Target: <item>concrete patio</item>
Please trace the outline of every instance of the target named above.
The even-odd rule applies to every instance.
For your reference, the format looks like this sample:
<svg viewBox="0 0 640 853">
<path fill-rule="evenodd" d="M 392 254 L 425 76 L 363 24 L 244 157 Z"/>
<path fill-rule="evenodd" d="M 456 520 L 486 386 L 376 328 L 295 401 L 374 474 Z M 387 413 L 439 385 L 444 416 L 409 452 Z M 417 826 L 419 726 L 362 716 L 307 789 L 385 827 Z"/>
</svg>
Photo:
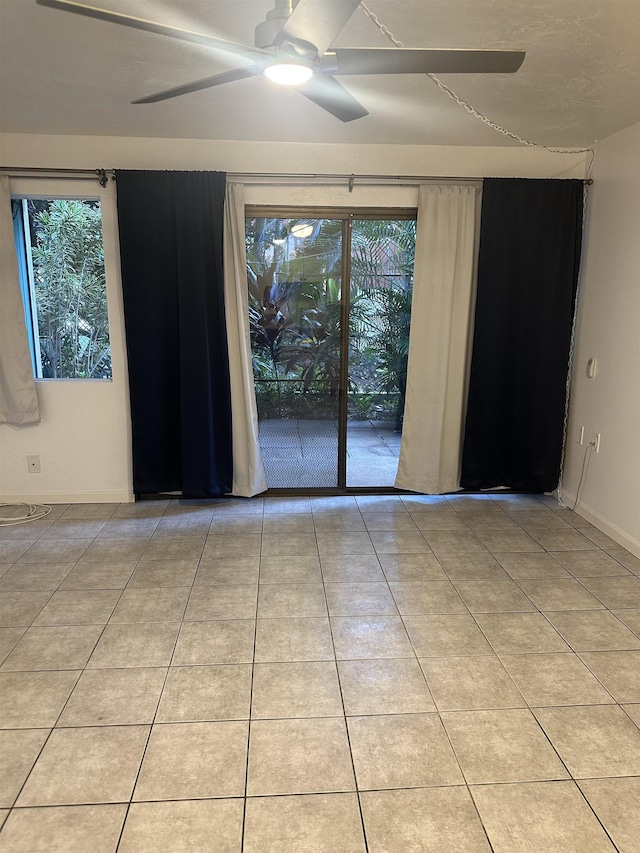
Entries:
<svg viewBox="0 0 640 853">
<path fill-rule="evenodd" d="M 264 419 L 259 421 L 259 436 L 268 488 L 328 488 L 337 486 L 338 426 L 336 420 Z M 348 423 L 347 444 L 347 487 L 392 487 L 395 481 L 402 435 L 393 431 L 393 423 L 385 421 L 352 421 Z"/>
</svg>

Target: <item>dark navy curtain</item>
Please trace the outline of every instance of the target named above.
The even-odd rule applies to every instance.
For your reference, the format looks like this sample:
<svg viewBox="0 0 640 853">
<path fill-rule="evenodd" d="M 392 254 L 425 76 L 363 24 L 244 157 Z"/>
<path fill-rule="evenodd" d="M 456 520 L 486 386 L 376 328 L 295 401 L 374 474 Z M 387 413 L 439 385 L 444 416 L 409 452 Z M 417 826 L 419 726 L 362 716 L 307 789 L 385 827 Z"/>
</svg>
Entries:
<svg viewBox="0 0 640 853">
<path fill-rule="evenodd" d="M 461 476 L 461 487 L 476 490 L 504 486 L 518 491 L 535 492 L 552 491 L 558 484 L 562 444 L 568 360 L 580 258 L 582 227 L 583 184 L 581 180 L 486 179 L 483 185 L 477 296 L 472 361 Z"/>
<path fill-rule="evenodd" d="M 133 443 L 133 487 L 136 495 L 180 490 L 185 497 L 206 498 L 232 491 L 231 406 L 223 286 L 223 211 L 226 175 L 215 172 L 118 171 L 116 175 L 119 229 L 130 390 Z"/>
</svg>

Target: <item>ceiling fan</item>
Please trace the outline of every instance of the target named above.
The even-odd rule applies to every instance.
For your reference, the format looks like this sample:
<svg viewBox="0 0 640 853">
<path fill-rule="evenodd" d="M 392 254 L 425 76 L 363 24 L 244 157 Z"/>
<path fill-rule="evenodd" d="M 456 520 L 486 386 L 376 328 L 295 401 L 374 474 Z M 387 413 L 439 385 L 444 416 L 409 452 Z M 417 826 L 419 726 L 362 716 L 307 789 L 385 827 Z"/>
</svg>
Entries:
<svg viewBox="0 0 640 853">
<path fill-rule="evenodd" d="M 276 6 L 255 29 L 255 47 L 236 43 L 212 36 L 87 5 L 76 0 L 35 0 L 40 5 L 142 30 L 205 46 L 234 55 L 249 64 L 136 100 L 133 104 L 152 103 L 262 74 L 278 83 L 295 86 L 298 92 L 345 123 L 368 115 L 368 111 L 336 78 L 341 76 L 433 73 L 505 73 L 517 71 L 526 56 L 523 50 L 489 50 L 410 48 L 329 48 L 360 4 L 360 0 L 275 0 Z"/>
</svg>

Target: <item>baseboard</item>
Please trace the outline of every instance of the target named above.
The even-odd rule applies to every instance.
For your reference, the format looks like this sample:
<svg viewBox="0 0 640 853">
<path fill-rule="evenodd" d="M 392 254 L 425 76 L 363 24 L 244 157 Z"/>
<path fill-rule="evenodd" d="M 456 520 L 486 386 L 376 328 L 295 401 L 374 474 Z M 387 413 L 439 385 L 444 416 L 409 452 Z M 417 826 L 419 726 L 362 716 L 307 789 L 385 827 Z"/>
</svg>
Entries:
<svg viewBox="0 0 640 853">
<path fill-rule="evenodd" d="M 134 501 L 133 491 L 123 490 L 112 490 L 108 491 L 52 492 L 9 493 L 0 495 L 0 503 L 43 503 L 50 504 L 73 503 L 129 503 Z"/>
<path fill-rule="evenodd" d="M 612 539 L 622 547 L 629 551 L 640 559 L 640 541 L 628 534 L 606 519 L 598 513 L 582 503 L 579 503 L 575 508 L 575 512 L 587 521 L 592 524 Z M 568 506 L 572 506 L 575 501 L 575 496 L 568 493 L 563 493 L 563 499 Z"/>
</svg>

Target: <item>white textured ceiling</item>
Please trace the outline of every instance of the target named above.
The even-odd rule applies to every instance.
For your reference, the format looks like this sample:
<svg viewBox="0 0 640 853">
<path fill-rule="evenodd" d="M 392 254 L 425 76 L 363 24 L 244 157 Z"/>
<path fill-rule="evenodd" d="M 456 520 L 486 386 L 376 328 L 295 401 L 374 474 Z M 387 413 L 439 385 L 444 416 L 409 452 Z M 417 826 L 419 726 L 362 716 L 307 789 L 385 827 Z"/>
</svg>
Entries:
<svg viewBox="0 0 640 853">
<path fill-rule="evenodd" d="M 481 124 L 441 93 L 425 75 L 346 78 L 345 84 L 371 112 L 369 116 L 345 125 L 296 93 L 257 77 L 157 104 L 132 106 L 130 100 L 233 68 L 233 62 L 206 48 L 38 6 L 34 0 L 0 0 L 0 129 L 6 132 L 340 143 L 392 143 L 438 145 L 509 145 L 505 138 Z M 640 0 L 368 0 L 368 5 L 407 47 L 525 48 L 527 59 L 515 75 L 443 75 L 443 81 L 479 110 L 521 135 L 552 146 L 580 146 L 604 138 L 640 120 Z M 273 5 L 272 0 L 83 0 L 94 5 L 253 44 L 253 30 Z M 335 43 L 342 46 L 390 46 L 359 8 Z"/>
</svg>

